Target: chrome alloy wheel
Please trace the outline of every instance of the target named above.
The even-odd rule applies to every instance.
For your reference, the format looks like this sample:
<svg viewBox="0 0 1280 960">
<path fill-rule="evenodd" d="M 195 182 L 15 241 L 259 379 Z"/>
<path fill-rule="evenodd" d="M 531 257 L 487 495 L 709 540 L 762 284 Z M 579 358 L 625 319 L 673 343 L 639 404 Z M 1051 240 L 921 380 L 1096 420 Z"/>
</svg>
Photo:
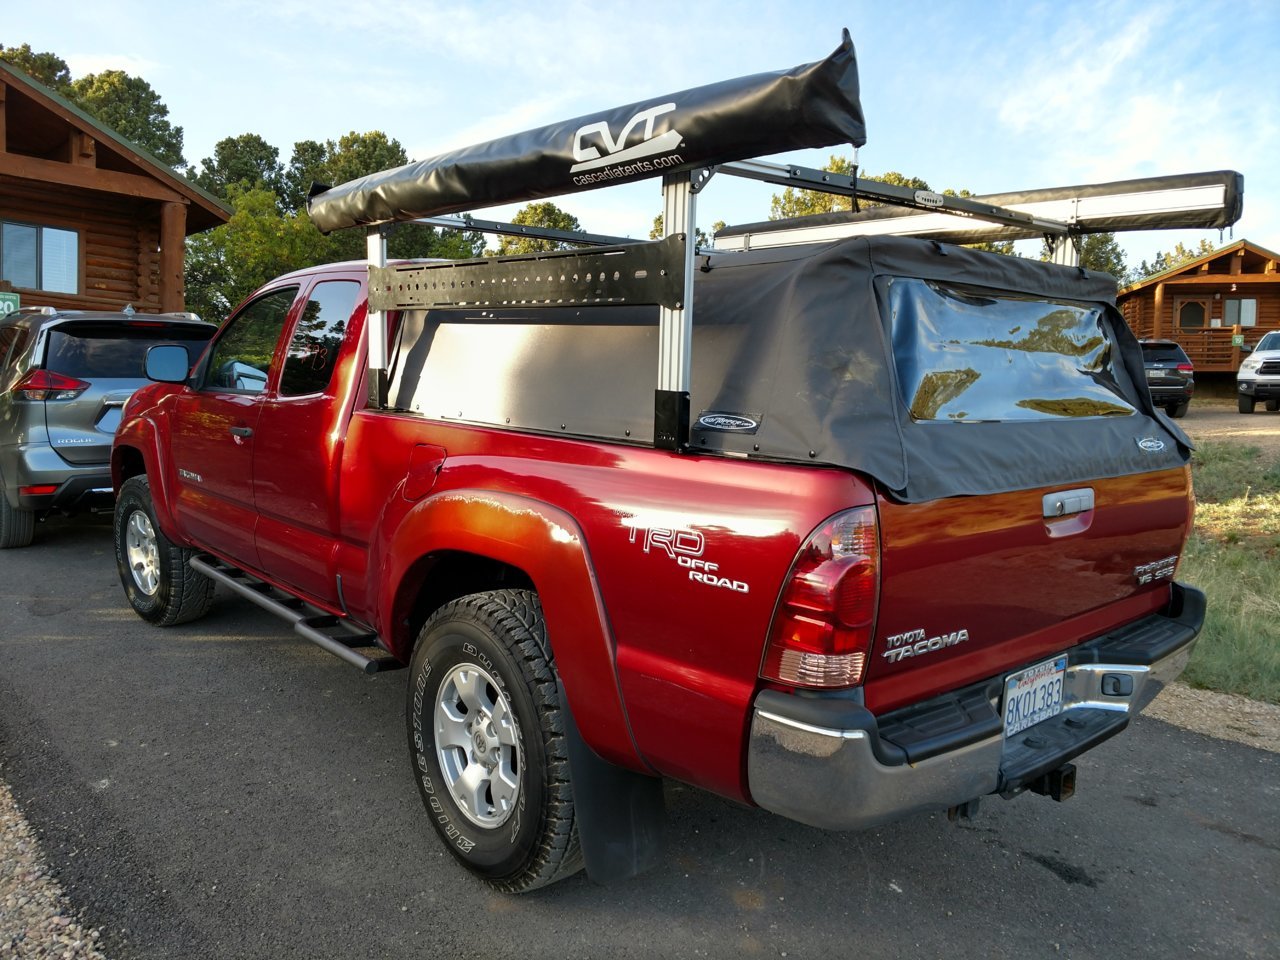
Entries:
<svg viewBox="0 0 1280 960">
<path fill-rule="evenodd" d="M 515 719 L 506 696 L 490 674 L 476 664 L 460 664 L 451 670 L 438 688 L 434 713 L 435 739 L 438 758 L 452 798 L 466 817 L 481 828 L 494 829 L 506 822 L 518 805 L 523 755 Z"/>
<path fill-rule="evenodd" d="M 159 587 L 160 575 L 159 549 L 154 528 L 147 514 L 141 510 L 134 510 L 127 521 L 126 534 L 126 553 L 128 564 L 134 583 L 141 592 L 149 597 L 155 595 Z"/>
</svg>

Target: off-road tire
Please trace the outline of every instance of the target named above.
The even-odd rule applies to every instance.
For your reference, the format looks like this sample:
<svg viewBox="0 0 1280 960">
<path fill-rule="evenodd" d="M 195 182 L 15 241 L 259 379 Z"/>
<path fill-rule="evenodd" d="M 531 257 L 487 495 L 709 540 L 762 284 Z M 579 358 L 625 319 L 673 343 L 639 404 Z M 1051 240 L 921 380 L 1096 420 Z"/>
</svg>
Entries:
<svg viewBox="0 0 1280 960">
<path fill-rule="evenodd" d="M 34 538 L 35 516 L 33 511 L 12 507 L 4 490 L 0 486 L 0 549 L 19 548 L 29 546 Z"/>
<path fill-rule="evenodd" d="M 192 569 L 188 561 L 197 551 L 175 545 L 163 534 L 156 520 L 147 475 L 139 475 L 126 480 L 118 493 L 114 516 L 114 546 L 119 576 L 130 605 L 141 618 L 159 626 L 171 626 L 192 621 L 204 615 L 211 605 L 215 586 L 214 581 Z M 153 538 L 154 552 L 151 557 L 149 574 L 134 570 L 130 562 L 130 525 L 137 523 Z M 149 593 L 141 583 L 154 576 L 154 587 Z"/>
<path fill-rule="evenodd" d="M 537 594 L 524 590 L 503 590 L 464 596 L 438 609 L 421 628 L 412 660 L 407 698 L 407 732 L 411 763 L 426 810 L 444 845 L 461 864 L 496 890 L 508 893 L 527 892 L 574 874 L 582 865 L 570 778 L 564 718 L 557 675 Z M 496 822 L 488 827 L 466 812 L 455 794 L 457 763 L 474 764 L 478 755 L 455 743 L 437 744 L 438 737 L 457 739 L 457 721 L 449 719 L 459 710 L 455 679 L 481 677 L 482 701 L 504 705 L 514 721 L 514 732 L 506 733 L 519 747 L 506 746 L 507 756 L 520 755 L 514 779 L 518 786 L 508 814 L 495 807 L 475 813 Z M 442 764 L 442 752 L 451 759 L 452 780 Z M 487 675 L 495 684 L 482 683 Z"/>
<path fill-rule="evenodd" d="M 1253 398 L 1242 394 L 1238 396 L 1238 411 L 1243 414 L 1253 414 L 1256 402 Z"/>
<path fill-rule="evenodd" d="M 1190 401 L 1183 401 L 1183 402 L 1171 405 L 1167 408 L 1167 412 L 1170 417 L 1176 419 L 1183 418 L 1188 411 Z"/>
</svg>

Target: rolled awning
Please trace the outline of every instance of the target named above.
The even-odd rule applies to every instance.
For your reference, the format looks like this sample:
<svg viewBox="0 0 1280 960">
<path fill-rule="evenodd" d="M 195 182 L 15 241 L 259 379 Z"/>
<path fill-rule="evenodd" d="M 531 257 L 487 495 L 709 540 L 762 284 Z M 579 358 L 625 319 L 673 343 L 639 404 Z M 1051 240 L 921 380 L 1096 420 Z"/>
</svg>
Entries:
<svg viewBox="0 0 1280 960">
<path fill-rule="evenodd" d="M 866 140 L 854 47 L 847 29 L 838 48 L 825 60 L 784 71 L 758 74 L 674 93 L 498 139 L 360 178 L 319 193 L 308 201 L 308 213 L 321 231 L 412 219 L 568 194 L 786 150 L 848 144 L 861 147 Z"/>
</svg>

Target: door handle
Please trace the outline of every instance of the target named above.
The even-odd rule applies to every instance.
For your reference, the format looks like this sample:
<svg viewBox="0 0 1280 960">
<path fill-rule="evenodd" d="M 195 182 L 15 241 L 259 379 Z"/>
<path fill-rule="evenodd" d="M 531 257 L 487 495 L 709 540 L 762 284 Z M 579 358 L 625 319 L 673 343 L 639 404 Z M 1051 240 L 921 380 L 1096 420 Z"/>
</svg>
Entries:
<svg viewBox="0 0 1280 960">
<path fill-rule="evenodd" d="M 237 437 L 247 438 L 252 436 L 253 432 L 252 428 L 246 427 L 236 427 L 234 426 L 229 428 L 231 434 Z"/>
</svg>

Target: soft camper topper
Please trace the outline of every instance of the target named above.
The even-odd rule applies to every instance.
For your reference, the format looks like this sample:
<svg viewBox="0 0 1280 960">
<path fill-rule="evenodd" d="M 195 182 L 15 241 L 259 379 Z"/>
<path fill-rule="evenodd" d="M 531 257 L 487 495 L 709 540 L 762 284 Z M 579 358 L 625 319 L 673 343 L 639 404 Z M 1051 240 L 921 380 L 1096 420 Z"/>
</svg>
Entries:
<svg viewBox="0 0 1280 960">
<path fill-rule="evenodd" d="M 847 143 L 856 148 L 866 142 L 854 47 L 846 29 L 838 48 L 824 60 L 783 71 L 755 75 L 673 93 L 447 153 L 329 188 L 316 185 L 307 211 L 321 231 L 364 225 L 369 230 L 369 312 L 493 306 L 658 305 L 658 368 L 652 440 L 657 447 L 685 451 L 689 444 L 693 289 L 697 193 L 718 172 L 774 184 L 845 195 L 864 198 L 946 217 L 959 231 L 933 231 L 934 238 L 953 240 L 974 223 L 989 223 L 1005 235 L 1046 237 L 1058 262 L 1072 263 L 1078 234 L 1103 230 L 1232 224 L 1239 217 L 1243 178 L 1231 171 L 1203 176 L 1182 186 L 1204 187 L 1204 177 L 1218 179 L 1183 206 L 1176 177 L 1160 178 L 1158 212 L 1143 219 L 1119 218 L 1113 227 L 1097 204 L 1087 221 L 1074 193 L 1065 204 L 1003 206 L 993 202 L 1022 195 L 963 198 L 858 179 L 806 167 L 749 159 L 758 155 Z M 442 215 L 505 203 L 551 197 L 661 176 L 665 238 L 651 243 L 549 231 Z M 597 249 L 449 263 L 386 265 L 385 224 L 413 220 L 445 227 L 576 240 Z M 774 232 L 761 225 L 721 231 L 727 249 L 831 239 L 831 223 L 800 227 L 793 220 Z M 384 409 L 388 388 L 385 323 L 368 323 L 370 404 Z M 846 236 L 865 231 L 856 212 L 851 222 L 837 223 L 833 235 Z M 878 230 L 873 216 L 866 232 L 915 233 L 911 226 Z M 1093 196 L 1126 186 L 1114 183 L 1096 189 Z M 934 225 L 935 216 L 920 216 L 918 223 Z M 772 231 L 767 243 L 754 239 Z"/>
</svg>

